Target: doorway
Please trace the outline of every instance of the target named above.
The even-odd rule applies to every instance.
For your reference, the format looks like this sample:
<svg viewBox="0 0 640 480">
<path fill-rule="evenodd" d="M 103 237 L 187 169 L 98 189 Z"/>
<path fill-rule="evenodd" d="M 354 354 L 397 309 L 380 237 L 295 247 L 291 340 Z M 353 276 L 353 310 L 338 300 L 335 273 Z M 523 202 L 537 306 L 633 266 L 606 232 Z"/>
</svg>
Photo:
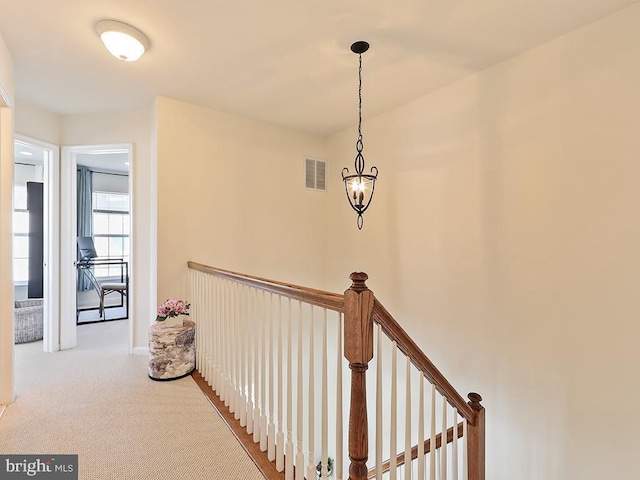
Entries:
<svg viewBox="0 0 640 480">
<path fill-rule="evenodd" d="M 60 335 L 61 349 L 74 348 L 77 344 L 77 328 L 83 324 L 107 321 L 116 319 L 129 322 L 129 351 L 132 347 L 133 325 L 128 305 L 132 305 L 131 279 L 135 273 L 131 271 L 132 259 L 131 250 L 132 214 L 131 203 L 133 182 L 129 167 L 132 159 L 132 145 L 128 144 L 62 147 L 61 182 L 61 295 L 61 326 Z M 95 249 L 95 256 L 101 259 L 110 258 L 108 265 L 89 262 L 90 267 L 83 266 L 83 260 L 78 257 L 78 237 L 89 241 Z M 111 291 L 103 286 L 126 281 L 127 287 L 121 291 Z M 105 294 L 103 304 L 101 295 Z"/>
<path fill-rule="evenodd" d="M 14 144 L 14 175 L 13 190 L 14 194 L 13 215 L 13 277 L 14 297 L 16 301 L 39 302 L 41 310 L 38 314 L 44 352 L 54 352 L 59 350 L 59 312 L 58 251 L 59 247 L 58 208 L 59 150 L 57 146 L 19 135 L 15 135 Z M 18 330 L 21 326 L 16 324 L 14 329 Z M 25 342 L 30 338 L 23 338 Z"/>
</svg>

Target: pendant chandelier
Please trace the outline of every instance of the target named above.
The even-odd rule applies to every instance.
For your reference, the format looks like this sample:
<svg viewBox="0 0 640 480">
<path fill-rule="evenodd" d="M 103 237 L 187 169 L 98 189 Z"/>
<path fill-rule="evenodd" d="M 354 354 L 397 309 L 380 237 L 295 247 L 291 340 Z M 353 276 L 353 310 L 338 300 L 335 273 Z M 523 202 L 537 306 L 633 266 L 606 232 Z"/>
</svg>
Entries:
<svg viewBox="0 0 640 480">
<path fill-rule="evenodd" d="M 373 165 L 370 169 L 370 173 L 364 173 L 365 166 L 365 162 L 363 154 L 362 119 L 362 54 L 366 52 L 369 48 L 369 44 L 364 41 L 359 41 L 351 44 L 351 50 L 359 56 L 359 81 L 358 96 L 359 100 L 358 115 L 358 136 L 356 144 L 356 150 L 357 152 L 354 164 L 355 170 L 355 174 L 350 174 L 349 170 L 346 166 L 342 171 L 342 176 L 345 186 L 346 195 L 352 208 L 357 214 L 357 223 L 358 229 L 362 229 L 363 223 L 363 214 L 368 208 L 372 200 L 376 181 L 378 173 L 378 169 Z"/>
</svg>

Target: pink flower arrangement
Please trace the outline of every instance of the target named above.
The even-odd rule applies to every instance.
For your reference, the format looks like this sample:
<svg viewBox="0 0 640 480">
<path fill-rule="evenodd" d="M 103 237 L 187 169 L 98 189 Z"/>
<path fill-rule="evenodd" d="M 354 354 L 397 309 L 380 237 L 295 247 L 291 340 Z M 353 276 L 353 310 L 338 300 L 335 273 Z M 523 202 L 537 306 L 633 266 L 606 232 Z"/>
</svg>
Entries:
<svg viewBox="0 0 640 480">
<path fill-rule="evenodd" d="M 179 315 L 189 315 L 190 304 L 182 300 L 172 299 L 168 299 L 158 308 L 156 321 L 164 321 L 168 317 L 175 317 Z"/>
</svg>

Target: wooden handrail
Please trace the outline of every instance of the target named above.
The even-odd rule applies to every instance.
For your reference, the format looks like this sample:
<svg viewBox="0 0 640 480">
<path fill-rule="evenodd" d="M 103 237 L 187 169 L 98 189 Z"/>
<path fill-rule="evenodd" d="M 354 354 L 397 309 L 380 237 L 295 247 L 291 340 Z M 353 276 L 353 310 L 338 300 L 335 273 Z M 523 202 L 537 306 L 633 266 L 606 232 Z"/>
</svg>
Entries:
<svg viewBox="0 0 640 480">
<path fill-rule="evenodd" d="M 469 405 L 461 396 L 366 286 L 367 274 L 355 272 L 351 274 L 352 285 L 343 295 L 221 269 L 189 261 L 188 268 L 218 277 L 338 312 L 344 313 L 344 357 L 348 360 L 351 371 L 351 400 L 349 422 L 349 479 L 354 480 L 366 480 L 371 473 L 366 466 L 368 455 L 368 424 L 366 402 L 366 371 L 373 356 L 373 323 L 378 323 L 384 332 L 435 387 L 469 424 L 466 441 L 469 453 L 468 463 L 470 480 L 484 480 L 485 467 L 484 463 L 485 411 L 479 394 L 469 393 Z M 447 430 L 446 443 L 451 442 L 453 438 L 453 427 Z M 397 465 L 404 464 L 404 453 L 397 457 Z M 442 440 L 441 433 L 436 439 L 436 448 L 440 448 Z M 412 459 L 417 458 L 417 445 L 411 451 Z M 425 453 L 430 452 L 430 440 L 425 443 Z M 389 472 L 390 460 L 382 465 Z M 462 424 L 457 425 L 459 433 Z"/>
<path fill-rule="evenodd" d="M 396 456 L 396 466 L 399 467 L 405 464 L 405 453 L 403 452 Z M 446 444 L 453 442 L 453 427 L 451 427 L 447 430 L 446 437 Z M 384 474 L 390 471 L 390 460 L 388 460 L 382 464 L 382 469 L 381 474 Z M 430 453 L 431 449 L 431 442 L 428 438 L 424 443 L 424 455 Z M 411 450 L 411 460 L 417 459 L 418 455 L 418 445 L 414 445 Z M 435 449 L 441 448 L 442 444 L 442 435 L 441 433 L 436 436 Z M 458 434 L 457 438 L 462 438 L 464 426 L 462 421 L 457 426 Z M 368 478 L 375 478 L 376 474 L 376 468 L 373 468 L 368 471 Z"/>
<path fill-rule="evenodd" d="M 375 298 L 373 313 L 374 321 L 380 324 L 385 334 L 395 341 L 398 347 L 438 390 L 458 411 L 472 425 L 476 424 L 476 411 L 469 406 L 462 397 L 433 364 L 381 303 Z M 188 268 L 223 278 L 229 279 L 239 283 L 288 297 L 335 311 L 344 312 L 344 295 L 305 287 L 288 283 L 280 282 L 209 266 L 189 260 Z"/>
<path fill-rule="evenodd" d="M 231 271 L 209 266 L 191 261 L 187 261 L 188 268 L 219 277 L 229 279 L 239 283 L 288 297 L 331 310 L 340 312 L 344 312 L 344 298 L 343 294 L 339 294 L 272 280 Z"/>
<path fill-rule="evenodd" d="M 403 329 L 379 301 L 376 298 L 373 313 L 374 319 L 382 328 L 385 333 L 391 340 L 395 341 L 398 347 L 410 360 L 418 370 L 422 372 L 429 381 L 436 386 L 437 391 L 446 398 L 449 403 L 457 409 L 460 414 L 473 426 L 476 422 L 476 410 L 472 409 L 463 398 L 448 381 Z"/>
</svg>

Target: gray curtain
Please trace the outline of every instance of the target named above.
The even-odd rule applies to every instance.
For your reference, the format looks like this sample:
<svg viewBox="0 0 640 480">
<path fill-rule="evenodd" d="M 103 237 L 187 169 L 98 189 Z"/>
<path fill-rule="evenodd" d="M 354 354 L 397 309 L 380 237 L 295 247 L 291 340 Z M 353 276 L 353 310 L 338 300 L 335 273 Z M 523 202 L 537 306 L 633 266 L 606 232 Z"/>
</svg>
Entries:
<svg viewBox="0 0 640 480">
<path fill-rule="evenodd" d="M 93 233 L 92 185 L 92 171 L 86 167 L 82 166 L 78 166 L 77 175 L 77 235 L 80 237 L 92 237 Z M 92 288 L 88 278 L 80 271 L 78 271 L 78 291 L 85 291 Z M 78 248 L 78 259 L 80 259 L 80 254 Z"/>
</svg>

